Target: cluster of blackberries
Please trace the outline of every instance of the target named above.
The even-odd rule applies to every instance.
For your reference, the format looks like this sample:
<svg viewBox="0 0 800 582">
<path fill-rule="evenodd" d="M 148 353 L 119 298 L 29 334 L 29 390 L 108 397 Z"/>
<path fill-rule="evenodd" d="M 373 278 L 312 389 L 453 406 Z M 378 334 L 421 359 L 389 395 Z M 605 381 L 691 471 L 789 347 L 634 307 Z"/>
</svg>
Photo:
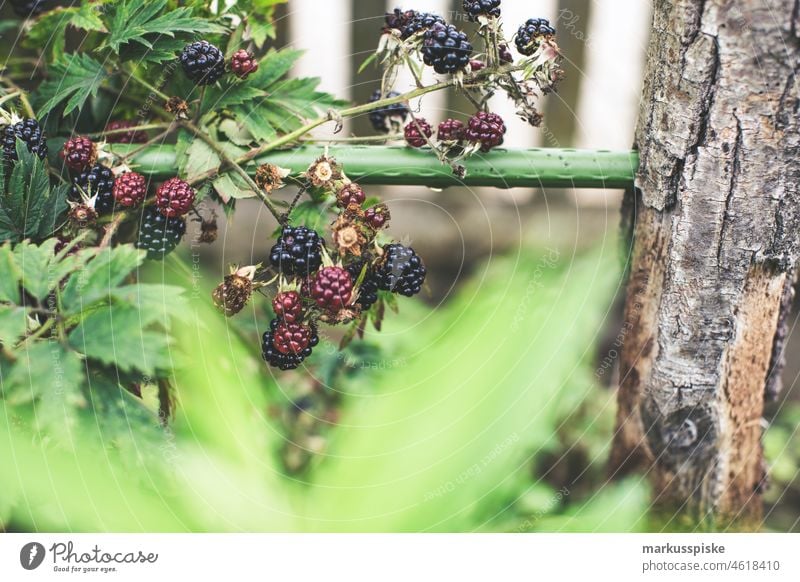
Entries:
<svg viewBox="0 0 800 582">
<path fill-rule="evenodd" d="M 556 34 L 556 30 L 552 27 L 547 19 L 541 18 L 533 18 L 528 20 L 519 29 L 515 37 L 515 43 L 519 52 L 524 55 L 529 56 L 534 54 L 544 39 L 552 38 Z"/>
<path fill-rule="evenodd" d="M 448 119 L 440 123 L 436 132 L 436 138 L 438 142 L 448 147 L 461 146 L 465 142 L 479 146 L 482 152 L 486 152 L 503 144 L 506 127 L 501 117 L 496 114 L 481 111 L 477 113 L 465 124 L 459 120 Z M 424 118 L 417 118 L 405 127 L 405 138 L 408 145 L 417 148 L 425 146 L 434 134 L 431 126 Z"/>
<path fill-rule="evenodd" d="M 10 0 L 11 7 L 17 15 L 24 17 L 33 17 L 53 9 L 64 4 L 63 2 L 58 0 Z"/>
<path fill-rule="evenodd" d="M 179 56 L 180 63 L 187 77 L 197 85 L 212 85 L 224 76 L 227 69 L 224 54 L 219 48 L 205 40 L 199 40 L 186 45 Z M 237 77 L 244 79 L 258 70 L 258 63 L 253 53 L 243 49 L 239 49 L 231 56 L 230 69 Z"/>
</svg>

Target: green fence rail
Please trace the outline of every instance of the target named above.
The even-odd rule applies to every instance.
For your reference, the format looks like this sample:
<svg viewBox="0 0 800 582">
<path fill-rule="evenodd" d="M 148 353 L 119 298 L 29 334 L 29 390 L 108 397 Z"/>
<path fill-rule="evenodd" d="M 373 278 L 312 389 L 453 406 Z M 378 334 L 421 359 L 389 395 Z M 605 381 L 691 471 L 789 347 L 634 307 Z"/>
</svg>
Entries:
<svg viewBox="0 0 800 582">
<path fill-rule="evenodd" d="M 543 148 L 497 150 L 485 155 L 476 155 L 463 162 L 467 169 L 467 176 L 462 179 L 455 177 L 450 168 L 441 164 L 431 152 L 396 146 L 350 146 L 329 146 L 329 153 L 343 164 L 349 177 L 364 184 L 399 185 L 421 185 L 433 187 L 464 186 L 484 186 L 504 188 L 576 187 L 589 188 L 625 188 L 631 186 L 638 164 L 637 152 Z M 139 167 L 139 171 L 157 178 L 174 176 L 177 168 L 175 148 L 171 144 L 147 149 L 134 156 L 133 160 Z M 326 150 L 320 146 L 304 146 L 288 150 L 272 152 L 258 159 L 258 163 L 270 163 L 289 169 L 295 176 L 303 171 Z M 126 147 L 115 146 L 115 151 L 125 152 Z"/>
</svg>

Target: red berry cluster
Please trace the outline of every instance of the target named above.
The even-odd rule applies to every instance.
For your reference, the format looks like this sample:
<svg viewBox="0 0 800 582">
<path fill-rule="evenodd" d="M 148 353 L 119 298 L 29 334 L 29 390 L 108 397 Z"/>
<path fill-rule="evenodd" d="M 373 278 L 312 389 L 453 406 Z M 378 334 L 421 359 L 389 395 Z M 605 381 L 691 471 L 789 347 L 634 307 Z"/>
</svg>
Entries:
<svg viewBox="0 0 800 582">
<path fill-rule="evenodd" d="M 452 147 L 467 142 L 474 145 L 484 152 L 488 151 L 503 144 L 506 127 L 502 118 L 497 114 L 480 111 L 470 118 L 466 126 L 462 121 L 449 118 L 438 125 L 436 135 L 436 141 L 445 146 Z M 411 147 L 418 148 L 425 146 L 433 134 L 430 124 L 424 118 L 418 118 L 405 126 L 405 136 L 407 144 Z"/>
</svg>

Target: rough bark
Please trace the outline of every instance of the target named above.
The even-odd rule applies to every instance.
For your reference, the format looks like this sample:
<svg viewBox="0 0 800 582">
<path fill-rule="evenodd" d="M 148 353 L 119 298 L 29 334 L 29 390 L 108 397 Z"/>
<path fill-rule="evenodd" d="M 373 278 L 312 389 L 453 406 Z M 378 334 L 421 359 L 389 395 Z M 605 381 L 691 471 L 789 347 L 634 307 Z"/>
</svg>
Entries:
<svg viewBox="0 0 800 582">
<path fill-rule="evenodd" d="M 642 159 L 634 191 L 625 205 L 633 209 L 631 260 L 625 314 L 626 325 L 632 326 L 622 350 L 617 431 L 610 465 L 614 474 L 645 468 L 655 488 L 656 503 L 673 514 L 701 519 L 713 516 L 715 523 L 735 521 L 740 527 L 757 527 L 761 513 L 760 487 L 763 477 L 761 441 L 764 395 L 778 387 L 784 335 L 781 322 L 789 305 L 797 260 L 800 228 L 800 97 L 797 74 L 800 61 L 800 0 L 659 0 L 654 3 L 654 20 L 636 141 Z"/>
</svg>

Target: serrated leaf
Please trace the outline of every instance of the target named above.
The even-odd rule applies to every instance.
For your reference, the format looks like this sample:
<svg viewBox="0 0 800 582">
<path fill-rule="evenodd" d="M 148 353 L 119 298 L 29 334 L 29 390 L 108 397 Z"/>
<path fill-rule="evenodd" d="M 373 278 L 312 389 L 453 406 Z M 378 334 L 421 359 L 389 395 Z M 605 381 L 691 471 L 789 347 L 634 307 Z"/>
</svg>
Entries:
<svg viewBox="0 0 800 582">
<path fill-rule="evenodd" d="M 98 4 L 92 3 L 83 3 L 73 15 L 69 22 L 70 25 L 76 28 L 88 31 L 107 32 L 107 28 L 100 17 L 100 11 L 102 7 Z"/>
<path fill-rule="evenodd" d="M 111 295 L 114 299 L 135 306 L 141 310 L 145 310 L 161 314 L 160 322 L 169 330 L 171 319 L 175 318 L 187 323 L 194 323 L 194 313 L 189 307 L 181 287 L 159 284 L 150 284 L 140 283 L 116 288 L 111 291 Z"/>
<path fill-rule="evenodd" d="M 166 11 L 167 0 L 155 0 L 144 2 L 137 0 L 122 0 L 109 6 L 111 20 L 108 28 L 111 32 L 105 44 L 119 54 L 121 46 L 131 43 L 136 43 L 155 51 L 161 37 L 174 37 L 178 33 L 215 33 L 224 32 L 224 28 L 203 18 L 192 16 L 192 8 L 180 7 Z"/>
<path fill-rule="evenodd" d="M 81 389 L 85 375 L 83 363 L 75 352 L 66 349 L 57 342 L 38 342 L 17 353 L 17 360 L 6 379 L 5 384 L 10 393 L 9 402 L 15 404 L 36 400 L 35 413 L 36 424 L 41 429 L 51 429 L 55 432 L 64 433 L 76 422 L 76 409 L 86 405 Z"/>
<path fill-rule="evenodd" d="M 213 169 L 219 168 L 221 161 L 217 154 L 207 143 L 200 139 L 194 139 L 186 150 L 186 162 L 183 170 L 187 177 L 190 181 L 200 176 Z"/>
<path fill-rule="evenodd" d="M 145 253 L 135 248 L 131 245 L 120 245 L 113 248 L 103 249 L 98 255 L 91 259 L 81 271 L 70 277 L 61 294 L 62 306 L 66 314 L 76 314 L 98 300 L 107 299 L 111 291 L 122 283 L 131 272 L 140 266 L 144 259 Z"/>
<path fill-rule="evenodd" d="M 27 311 L 23 308 L 15 306 L 4 305 L 0 305 L 0 343 L 7 345 L 13 345 L 20 338 L 24 335 L 27 329 L 28 319 Z"/>
<path fill-rule="evenodd" d="M 109 77 L 103 65 L 84 53 L 77 53 L 63 57 L 51 65 L 49 79 L 41 84 L 38 91 L 40 99 L 48 99 L 39 109 L 39 115 L 43 116 L 64 103 L 64 115 L 68 115 L 72 111 L 81 109 L 87 99 L 91 96 L 96 96 L 101 84 Z"/>
<path fill-rule="evenodd" d="M 232 200 L 239 199 L 252 198 L 256 196 L 256 193 L 246 187 L 242 187 L 241 183 L 237 183 L 234 176 L 230 174 L 225 174 L 213 180 L 213 187 L 222 200 L 226 204 Z"/>
<path fill-rule="evenodd" d="M 88 315 L 69 335 L 69 342 L 72 347 L 90 358 L 111 366 L 117 366 L 124 372 L 136 370 L 149 375 L 155 375 L 156 371 L 168 369 L 172 362 L 168 348 L 172 342 L 166 331 L 148 329 L 161 315 L 141 310 L 125 304 L 102 307 Z"/>
</svg>

